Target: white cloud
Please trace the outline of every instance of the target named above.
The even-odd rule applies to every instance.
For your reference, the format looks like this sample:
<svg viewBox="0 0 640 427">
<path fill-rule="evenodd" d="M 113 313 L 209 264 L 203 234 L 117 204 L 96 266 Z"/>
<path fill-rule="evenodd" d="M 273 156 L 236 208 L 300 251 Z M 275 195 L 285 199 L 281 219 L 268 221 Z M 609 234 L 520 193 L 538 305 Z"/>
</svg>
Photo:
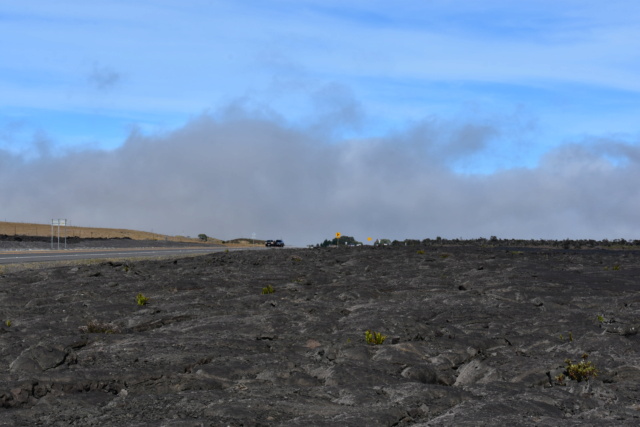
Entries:
<svg viewBox="0 0 640 427">
<path fill-rule="evenodd" d="M 487 132 L 500 132 L 500 128 L 479 128 L 473 123 L 452 124 L 445 134 L 431 122 L 385 138 L 328 144 L 311 131 L 297 131 L 268 116 L 257 116 L 237 108 L 215 116 L 205 115 L 168 134 L 152 136 L 133 133 L 122 147 L 111 152 L 80 151 L 60 157 L 45 156 L 29 163 L 5 152 L 0 169 L 3 216 L 14 220 L 43 222 L 50 217 L 67 217 L 77 225 L 125 227 L 177 234 L 206 234 L 222 238 L 249 236 L 254 232 L 261 238 L 282 238 L 293 244 L 316 243 L 338 231 L 364 240 L 367 236 L 397 238 L 453 237 L 580 238 L 637 238 L 636 216 L 639 207 L 639 147 L 618 141 L 590 143 L 588 148 L 568 145 L 546 154 L 538 168 L 508 170 L 488 175 L 460 175 L 443 166 L 448 155 L 463 157 L 476 151 L 476 138 L 482 139 Z M 624 160 L 624 165 L 613 163 L 606 157 L 612 153 Z"/>
</svg>

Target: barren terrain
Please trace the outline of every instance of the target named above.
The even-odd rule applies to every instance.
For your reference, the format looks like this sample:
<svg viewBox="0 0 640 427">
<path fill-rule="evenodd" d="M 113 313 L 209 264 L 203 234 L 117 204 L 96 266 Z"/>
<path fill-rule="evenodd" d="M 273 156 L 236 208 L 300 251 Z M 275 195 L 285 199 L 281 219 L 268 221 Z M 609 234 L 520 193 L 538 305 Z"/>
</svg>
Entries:
<svg viewBox="0 0 640 427">
<path fill-rule="evenodd" d="M 70 226 L 51 226 L 51 224 L 42 224 L 0 221 L 0 242 L 7 242 L 12 240 L 19 241 L 29 241 L 32 237 L 31 241 L 42 240 L 51 240 L 52 233 L 56 244 L 59 236 L 63 242 L 65 237 L 72 240 L 82 240 L 119 239 L 128 239 L 138 241 L 178 242 L 189 243 L 199 243 L 200 239 L 182 236 L 171 236 L 145 231 L 122 229 L 92 227 Z M 209 238 L 209 243 L 221 243 L 220 239 Z"/>
<path fill-rule="evenodd" d="M 373 248 L 279 249 L 219 253 L 198 257 L 157 261 L 118 262 L 28 270 L 0 275 L 0 425 L 95 426 L 316 426 L 386 426 L 571 425 L 628 426 L 640 424 L 640 344 L 637 332 L 640 322 L 640 262 L 637 251 L 402 246 Z M 365 342 L 367 330 L 387 336 L 380 345 Z M 136 303 L 138 293 L 149 299 L 143 306 Z M 569 366 L 597 369 L 584 369 L 578 377 Z"/>
</svg>

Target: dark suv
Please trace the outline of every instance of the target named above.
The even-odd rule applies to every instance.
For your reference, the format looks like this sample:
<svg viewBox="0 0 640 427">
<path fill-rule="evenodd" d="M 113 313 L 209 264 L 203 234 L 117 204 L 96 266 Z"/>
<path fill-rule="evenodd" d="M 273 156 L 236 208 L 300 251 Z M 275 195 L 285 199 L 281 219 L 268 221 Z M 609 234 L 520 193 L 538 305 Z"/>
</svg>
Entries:
<svg viewBox="0 0 640 427">
<path fill-rule="evenodd" d="M 285 246 L 283 241 L 281 240 L 268 240 L 265 242 L 265 246 L 270 247 L 283 247 Z"/>
</svg>

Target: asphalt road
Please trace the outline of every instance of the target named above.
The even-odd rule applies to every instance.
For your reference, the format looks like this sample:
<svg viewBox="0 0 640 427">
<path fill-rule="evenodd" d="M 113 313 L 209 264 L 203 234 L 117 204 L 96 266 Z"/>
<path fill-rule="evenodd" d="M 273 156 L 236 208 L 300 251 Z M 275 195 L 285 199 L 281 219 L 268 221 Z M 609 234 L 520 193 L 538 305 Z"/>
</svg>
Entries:
<svg viewBox="0 0 640 427">
<path fill-rule="evenodd" d="M 202 254 L 215 252 L 239 250 L 248 248 L 210 247 L 212 248 L 180 248 L 146 249 L 123 249 L 101 250 L 63 251 L 52 250 L 44 251 L 28 251 L 0 252 L 0 264 L 11 264 L 37 262 L 52 262 L 74 260 L 81 260 L 107 258 L 155 257 L 176 256 L 195 254 Z"/>
</svg>

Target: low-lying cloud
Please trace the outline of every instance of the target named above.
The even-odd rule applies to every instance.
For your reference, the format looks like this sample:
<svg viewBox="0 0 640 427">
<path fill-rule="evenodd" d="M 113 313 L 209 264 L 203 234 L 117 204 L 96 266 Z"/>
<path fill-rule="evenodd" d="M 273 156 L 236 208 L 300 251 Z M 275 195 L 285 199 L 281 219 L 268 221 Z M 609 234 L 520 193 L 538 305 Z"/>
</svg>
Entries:
<svg viewBox="0 0 640 427">
<path fill-rule="evenodd" d="M 150 230 L 160 233 L 196 235 L 202 233 L 224 239 L 239 237 L 282 238 L 288 243 L 301 245 L 320 242 L 338 232 L 364 240 L 368 237 L 397 239 L 434 237 L 465 238 L 497 236 L 503 238 L 636 238 L 640 208 L 640 150 L 637 145 L 606 139 L 567 144 L 546 153 L 535 168 L 506 169 L 489 174 L 460 174 L 449 165 L 486 148 L 488 139 L 502 132 L 498 125 L 470 123 L 444 126 L 436 120 L 427 120 L 383 138 L 327 142 L 319 131 L 291 127 L 278 118 L 247 113 L 240 109 L 217 115 L 204 114 L 170 133 L 152 136 L 133 131 L 122 146 L 112 151 L 82 150 L 55 157 L 43 147 L 35 159 L 4 151 L 0 158 L 0 218 L 15 221 L 47 223 L 51 218 L 68 218 L 72 225 L 116 227 Z"/>
</svg>

